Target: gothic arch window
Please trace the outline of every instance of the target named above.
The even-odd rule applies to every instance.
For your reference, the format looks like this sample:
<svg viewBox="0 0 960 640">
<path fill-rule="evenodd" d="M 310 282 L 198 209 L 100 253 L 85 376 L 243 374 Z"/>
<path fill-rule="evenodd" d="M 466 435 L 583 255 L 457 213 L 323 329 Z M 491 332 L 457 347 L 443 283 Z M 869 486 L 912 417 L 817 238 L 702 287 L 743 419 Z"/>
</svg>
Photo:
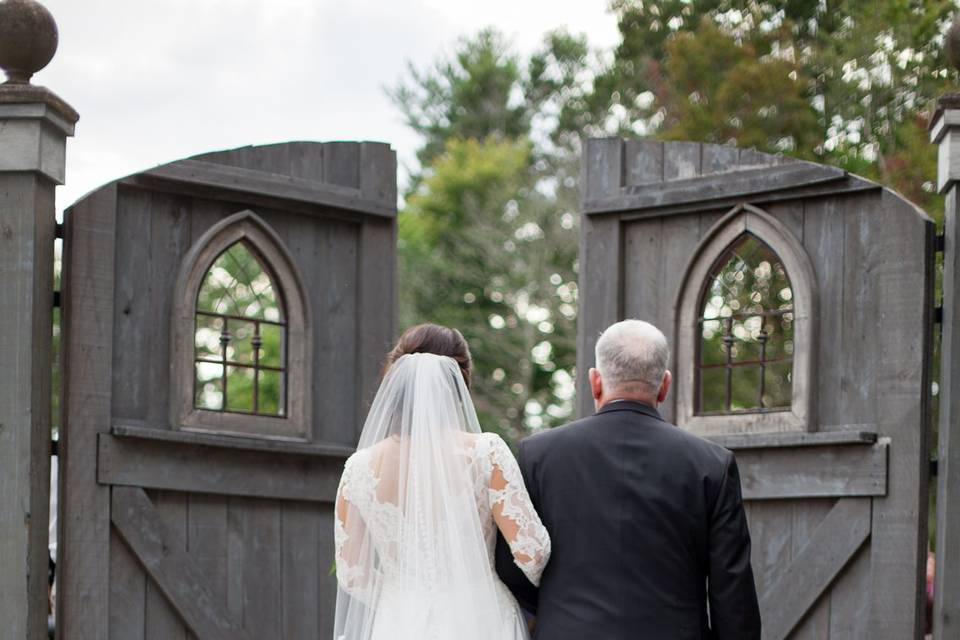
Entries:
<svg viewBox="0 0 960 640">
<path fill-rule="evenodd" d="M 294 263 L 277 235 L 252 211 L 244 211 L 227 218 L 208 230 L 187 253 L 179 273 L 173 317 L 172 350 L 172 418 L 176 427 L 193 430 L 268 437 L 306 439 L 309 434 L 309 326 L 306 297 Z"/>
<path fill-rule="evenodd" d="M 705 435 L 810 430 L 812 417 L 810 381 L 816 313 L 816 289 L 813 269 L 800 243 L 787 228 L 767 213 L 748 204 L 735 208 L 709 231 L 688 265 L 678 301 L 676 417 L 679 425 Z"/>
</svg>

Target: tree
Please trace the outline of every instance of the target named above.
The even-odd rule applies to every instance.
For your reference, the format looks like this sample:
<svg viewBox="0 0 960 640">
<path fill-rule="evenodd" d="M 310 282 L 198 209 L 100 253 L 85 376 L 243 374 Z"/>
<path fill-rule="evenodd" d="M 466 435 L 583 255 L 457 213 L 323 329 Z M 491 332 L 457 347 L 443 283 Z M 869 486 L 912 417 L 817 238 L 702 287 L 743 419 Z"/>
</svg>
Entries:
<svg viewBox="0 0 960 640">
<path fill-rule="evenodd" d="M 699 140 L 724 138 L 769 152 L 786 151 L 792 155 L 837 165 L 895 188 L 937 215 L 942 206 L 933 193 L 934 149 L 926 141 L 926 128 L 932 100 L 949 89 L 942 37 L 954 5 L 946 1 L 824 2 L 820 0 L 781 0 L 744 3 L 739 0 L 614 0 L 610 7 L 617 17 L 622 39 L 611 64 L 598 74 L 596 89 L 583 118 L 595 129 L 672 138 L 686 136 Z M 712 68 L 712 76 L 698 76 L 696 86 L 687 81 L 686 69 Z M 768 134 L 783 126 L 782 139 Z M 770 98 L 776 99 L 776 111 L 771 117 Z M 744 113 L 754 114 L 754 122 L 744 122 Z M 799 115 L 805 126 L 793 126 Z"/>
<path fill-rule="evenodd" d="M 575 350 L 576 283 L 578 138 L 564 133 L 560 121 L 563 101 L 583 94 L 588 52 L 584 40 L 562 32 L 548 34 L 543 48 L 523 63 L 499 34 L 487 29 L 474 38 L 461 42 L 455 55 L 422 72 L 411 70 L 410 78 L 391 93 L 412 128 L 425 138 L 418 155 L 423 168 L 414 175 L 400 219 L 401 325 L 430 321 L 458 327 L 471 344 L 477 369 L 474 396 L 483 424 L 513 439 L 531 429 L 552 425 L 571 416 Z"/>
</svg>

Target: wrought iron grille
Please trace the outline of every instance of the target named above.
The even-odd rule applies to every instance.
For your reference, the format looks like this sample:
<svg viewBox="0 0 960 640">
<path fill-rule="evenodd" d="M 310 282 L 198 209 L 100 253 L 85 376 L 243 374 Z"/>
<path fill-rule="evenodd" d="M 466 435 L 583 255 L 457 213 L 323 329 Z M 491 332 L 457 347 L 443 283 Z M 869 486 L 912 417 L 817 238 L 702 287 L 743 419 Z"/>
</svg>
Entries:
<svg viewBox="0 0 960 640">
<path fill-rule="evenodd" d="M 286 412 L 286 327 L 281 297 L 268 272 L 251 248 L 241 241 L 230 246 L 218 256 L 205 276 L 198 293 L 195 332 L 195 407 L 204 410 L 271 416 L 284 416 Z"/>
<path fill-rule="evenodd" d="M 700 299 L 699 341 L 696 367 L 697 413 L 703 415 L 767 412 L 790 409 L 792 401 L 792 370 L 794 347 L 794 312 L 792 287 L 783 263 L 771 248 L 752 234 L 746 233 L 732 244 L 711 269 Z"/>
</svg>

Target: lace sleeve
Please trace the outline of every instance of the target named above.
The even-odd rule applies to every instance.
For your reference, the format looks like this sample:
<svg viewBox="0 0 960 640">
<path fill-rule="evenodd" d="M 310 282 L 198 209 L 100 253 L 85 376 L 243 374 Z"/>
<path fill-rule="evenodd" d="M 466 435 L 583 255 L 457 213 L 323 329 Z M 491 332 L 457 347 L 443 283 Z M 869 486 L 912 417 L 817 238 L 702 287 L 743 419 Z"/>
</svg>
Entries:
<svg viewBox="0 0 960 640">
<path fill-rule="evenodd" d="M 490 452 L 491 472 L 489 483 L 489 500 L 495 521 L 511 550 L 516 564 L 534 585 L 539 586 L 541 576 L 551 554 L 551 543 L 550 538 L 531 502 L 518 465 L 511 451 L 500 437 L 493 434 Z"/>
<path fill-rule="evenodd" d="M 351 480 L 354 460 L 352 456 L 346 463 L 337 493 L 334 522 L 335 558 L 335 568 L 337 580 L 341 588 L 355 598 L 365 602 L 373 578 L 367 570 L 362 547 L 366 525 L 359 510 L 352 499 L 353 488 Z"/>
</svg>

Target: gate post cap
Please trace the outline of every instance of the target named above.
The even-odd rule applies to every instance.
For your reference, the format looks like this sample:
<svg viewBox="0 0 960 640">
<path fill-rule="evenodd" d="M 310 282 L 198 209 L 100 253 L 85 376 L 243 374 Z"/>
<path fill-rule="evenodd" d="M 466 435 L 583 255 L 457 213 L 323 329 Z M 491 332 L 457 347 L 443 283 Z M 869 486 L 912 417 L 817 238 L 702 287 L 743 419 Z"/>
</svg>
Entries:
<svg viewBox="0 0 960 640">
<path fill-rule="evenodd" d="M 6 74 L 8 84 L 28 84 L 33 74 L 42 69 L 52 60 L 58 45 L 58 29 L 52 14 L 45 7 L 35 0 L 0 0 L 0 66 Z"/>
</svg>

